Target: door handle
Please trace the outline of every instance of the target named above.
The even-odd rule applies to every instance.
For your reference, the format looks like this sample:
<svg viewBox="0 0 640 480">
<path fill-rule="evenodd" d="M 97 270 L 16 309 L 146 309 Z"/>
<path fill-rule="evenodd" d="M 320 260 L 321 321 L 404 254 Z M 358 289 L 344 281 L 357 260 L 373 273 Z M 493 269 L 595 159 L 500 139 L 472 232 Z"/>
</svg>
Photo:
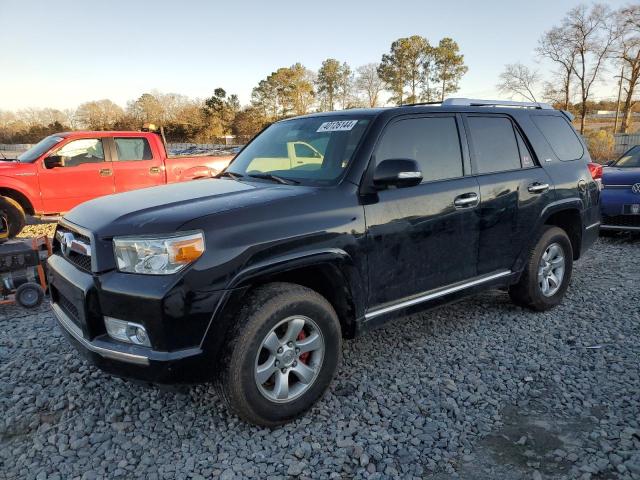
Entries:
<svg viewBox="0 0 640 480">
<path fill-rule="evenodd" d="M 160 167 L 152 167 L 149 169 L 149 173 L 152 174 L 159 174 L 160 172 Z"/>
<path fill-rule="evenodd" d="M 536 182 L 537 183 L 530 184 L 528 187 L 528 192 L 533 193 L 543 193 L 549 190 L 550 187 L 549 184 Z"/>
<path fill-rule="evenodd" d="M 462 194 L 455 198 L 454 203 L 455 208 L 467 208 L 476 206 L 478 204 L 479 198 L 477 194 L 473 192 Z"/>
<path fill-rule="evenodd" d="M 112 174 L 112 170 L 108 168 L 104 168 L 99 170 L 99 175 L 104 177 L 107 176 L 111 176 Z"/>
</svg>

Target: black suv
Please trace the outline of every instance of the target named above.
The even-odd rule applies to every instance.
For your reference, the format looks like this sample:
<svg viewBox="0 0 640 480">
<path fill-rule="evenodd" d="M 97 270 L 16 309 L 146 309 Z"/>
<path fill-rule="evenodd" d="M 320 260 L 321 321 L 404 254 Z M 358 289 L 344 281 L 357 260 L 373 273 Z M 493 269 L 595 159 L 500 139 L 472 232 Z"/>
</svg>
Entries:
<svg viewBox="0 0 640 480">
<path fill-rule="evenodd" d="M 538 104 L 450 99 L 439 105 L 420 105 L 314 114 L 273 123 L 247 145 L 218 178 L 151 188 L 95 199 L 72 210 L 59 224 L 50 261 L 52 308 L 71 341 L 98 367 L 113 374 L 157 383 L 215 381 L 229 408 L 244 419 L 259 425 L 273 426 L 295 418 L 314 404 L 327 388 L 340 361 L 342 339 L 354 337 L 389 320 L 491 288 L 507 289 L 513 302 L 536 311 L 558 306 L 570 282 L 573 264 L 599 235 L 599 190 L 588 169 L 589 153 L 569 122 L 569 114 Z"/>
</svg>

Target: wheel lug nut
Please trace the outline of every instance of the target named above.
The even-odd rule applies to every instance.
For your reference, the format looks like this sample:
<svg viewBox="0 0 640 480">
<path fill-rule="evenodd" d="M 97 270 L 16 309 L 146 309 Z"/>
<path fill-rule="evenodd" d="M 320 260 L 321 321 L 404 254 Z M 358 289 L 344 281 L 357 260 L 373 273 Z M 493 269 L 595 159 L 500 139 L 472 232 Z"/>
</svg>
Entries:
<svg viewBox="0 0 640 480">
<path fill-rule="evenodd" d="M 293 342 L 288 342 L 287 346 L 288 345 L 290 347 L 294 346 L 293 345 Z"/>
<path fill-rule="evenodd" d="M 278 353 L 282 353 L 283 352 L 283 348 L 281 347 L 277 349 Z"/>
<path fill-rule="evenodd" d="M 294 361 L 293 363 L 293 367 L 296 367 L 297 365 L 297 361 Z"/>
<path fill-rule="evenodd" d="M 300 348 L 296 348 L 295 350 L 296 354 L 300 353 Z"/>
<path fill-rule="evenodd" d="M 286 373 L 288 371 L 286 370 L 288 369 L 285 368 L 281 369 L 281 371 L 282 373 Z"/>
</svg>

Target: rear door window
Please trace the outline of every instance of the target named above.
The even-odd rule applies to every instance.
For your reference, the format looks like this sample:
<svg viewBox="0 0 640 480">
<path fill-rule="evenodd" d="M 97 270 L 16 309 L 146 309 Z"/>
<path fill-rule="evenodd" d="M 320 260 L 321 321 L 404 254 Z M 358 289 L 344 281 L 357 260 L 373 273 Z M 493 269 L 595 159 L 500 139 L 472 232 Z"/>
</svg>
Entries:
<svg viewBox="0 0 640 480">
<path fill-rule="evenodd" d="M 474 156 L 475 168 L 475 173 L 481 174 L 521 169 L 521 159 L 517 141 L 511 120 L 505 117 L 495 116 L 468 116 L 467 118 Z"/>
<path fill-rule="evenodd" d="M 559 116 L 545 115 L 532 115 L 531 118 L 548 142 L 559 160 L 564 161 L 576 160 L 583 157 L 584 152 L 583 146 L 574 130 L 564 118 Z"/>
<path fill-rule="evenodd" d="M 153 158 L 147 139 L 143 138 L 113 138 L 116 146 L 118 161 L 152 160 Z"/>
<path fill-rule="evenodd" d="M 377 147 L 376 156 L 377 163 L 389 159 L 412 159 L 418 162 L 423 176 L 423 181 L 432 181 L 459 177 L 463 176 L 462 156 L 458 131 L 455 118 L 451 116 L 443 116 L 441 117 L 429 117 L 413 118 L 397 121 L 389 126 L 385 131 Z"/>
</svg>

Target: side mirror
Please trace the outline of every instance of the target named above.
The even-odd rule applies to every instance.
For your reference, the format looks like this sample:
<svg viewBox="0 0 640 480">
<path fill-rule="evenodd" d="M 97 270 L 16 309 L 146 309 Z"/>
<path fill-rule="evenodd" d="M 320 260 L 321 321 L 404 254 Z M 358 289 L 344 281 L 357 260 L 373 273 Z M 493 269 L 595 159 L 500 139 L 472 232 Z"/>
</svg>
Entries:
<svg viewBox="0 0 640 480">
<path fill-rule="evenodd" d="M 399 188 L 415 186 L 421 183 L 423 177 L 418 164 L 415 160 L 409 159 L 387 159 L 379 163 L 374 171 L 373 182 L 377 188 L 386 188 L 390 186 L 395 186 Z"/>
<path fill-rule="evenodd" d="M 52 156 L 45 157 L 44 160 L 44 164 L 45 168 L 50 169 L 58 167 L 64 167 L 64 161 L 62 156 L 56 155 L 50 155 Z"/>
</svg>

